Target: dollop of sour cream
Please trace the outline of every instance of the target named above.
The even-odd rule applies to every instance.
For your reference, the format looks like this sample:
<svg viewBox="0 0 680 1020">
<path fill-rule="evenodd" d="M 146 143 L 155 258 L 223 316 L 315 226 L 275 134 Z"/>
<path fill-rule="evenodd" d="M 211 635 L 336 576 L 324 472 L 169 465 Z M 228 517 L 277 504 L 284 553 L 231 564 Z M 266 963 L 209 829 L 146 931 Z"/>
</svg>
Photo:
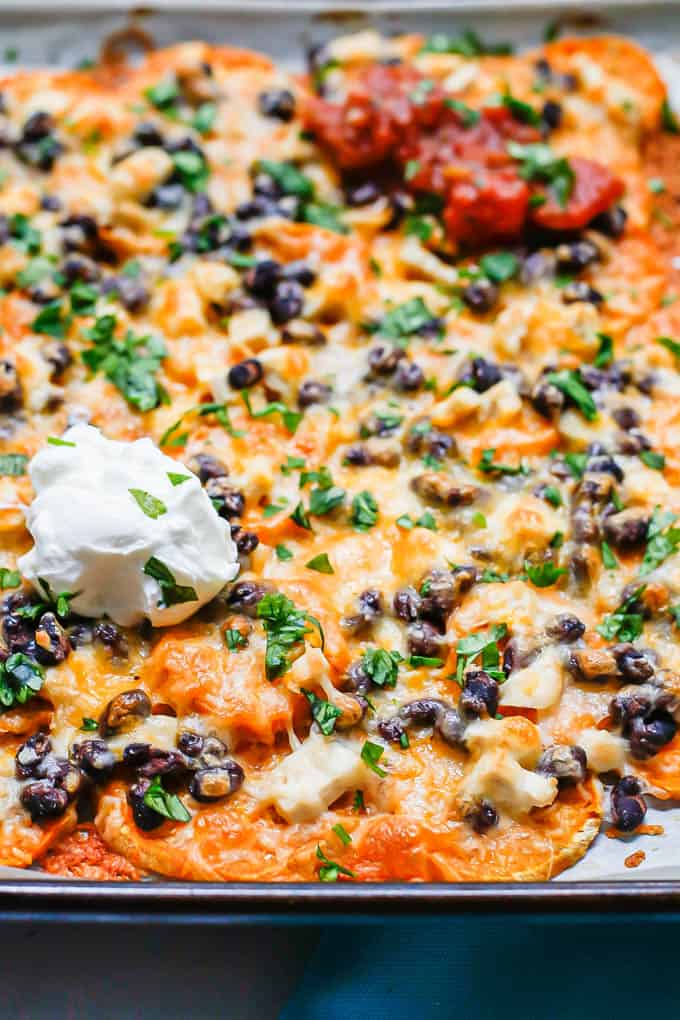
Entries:
<svg viewBox="0 0 680 1020">
<path fill-rule="evenodd" d="M 29 472 L 36 495 L 26 512 L 26 522 L 35 546 L 18 561 L 20 571 L 42 595 L 46 594 L 40 581 L 46 581 L 53 593 L 70 592 L 72 610 L 88 618 L 105 616 L 123 626 L 135 626 L 147 617 L 155 627 L 180 623 L 216 595 L 238 572 L 237 552 L 228 523 L 219 517 L 195 474 L 163 454 L 148 437 L 128 443 L 107 439 L 94 427 L 79 424 L 69 429 L 62 439 L 47 445 L 32 459 Z"/>
</svg>

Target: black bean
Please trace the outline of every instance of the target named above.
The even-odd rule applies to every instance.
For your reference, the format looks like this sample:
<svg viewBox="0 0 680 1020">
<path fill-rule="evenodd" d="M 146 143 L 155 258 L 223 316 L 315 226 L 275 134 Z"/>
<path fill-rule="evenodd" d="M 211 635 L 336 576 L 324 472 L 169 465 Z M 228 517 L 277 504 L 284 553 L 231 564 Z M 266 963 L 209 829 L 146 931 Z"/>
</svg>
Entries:
<svg viewBox="0 0 680 1020">
<path fill-rule="evenodd" d="M 568 614 L 562 614 L 558 616 L 547 626 L 546 631 L 548 635 L 559 642 L 567 643 L 571 643 L 581 638 L 585 632 L 586 628 L 584 623 L 575 616 Z"/>
<path fill-rule="evenodd" d="M 558 268 L 563 272 L 577 272 L 585 268 L 599 258 L 599 251 L 595 244 L 585 239 L 571 243 L 559 244 L 555 251 Z"/>
<path fill-rule="evenodd" d="M 99 730 L 102 736 L 107 736 L 123 728 L 129 729 L 131 725 L 136 725 L 139 720 L 147 718 L 151 713 L 151 703 L 147 694 L 141 689 L 137 688 L 122 692 L 110 700 L 100 718 L 99 723 Z"/>
<path fill-rule="evenodd" d="M 461 297 L 464 303 L 473 311 L 483 313 L 490 311 L 497 302 L 499 295 L 499 288 L 489 280 L 481 279 L 470 283 L 462 290 Z"/>
<path fill-rule="evenodd" d="M 92 643 L 93 639 L 93 628 L 88 624 L 82 623 L 78 623 L 68 628 L 68 634 L 71 645 L 73 649 L 85 646 Z"/>
<path fill-rule="evenodd" d="M 40 208 L 45 211 L 60 211 L 62 207 L 61 199 L 55 195 L 45 194 L 41 196 L 40 204 Z"/>
<path fill-rule="evenodd" d="M 202 484 L 205 484 L 209 479 L 214 478 L 224 477 L 228 475 L 228 469 L 224 463 L 212 455 L 203 453 L 199 453 L 194 456 L 189 465 L 190 469 L 197 475 Z"/>
<path fill-rule="evenodd" d="M 305 408 L 317 404 L 325 403 L 330 397 L 332 392 L 331 386 L 316 380 L 310 379 L 305 381 L 301 384 L 297 399 L 299 408 Z"/>
<path fill-rule="evenodd" d="M 405 622 L 413 622 L 418 618 L 421 601 L 420 597 L 414 588 L 408 587 L 398 590 L 395 594 L 393 600 L 393 608 L 398 618 Z"/>
<path fill-rule="evenodd" d="M 165 210 L 174 210 L 180 208 L 184 201 L 186 194 L 184 186 L 179 182 L 170 181 L 165 183 L 160 184 L 151 192 L 146 201 L 147 205 L 152 208 L 157 208 Z"/>
<path fill-rule="evenodd" d="M 657 754 L 662 748 L 673 740 L 678 730 L 678 726 L 674 719 L 666 712 L 658 711 L 644 717 L 639 716 L 632 719 L 627 735 L 630 743 L 630 750 L 633 757 L 639 760 L 645 760 Z"/>
<path fill-rule="evenodd" d="M 143 742 L 134 742 L 127 745 L 123 751 L 123 762 L 125 765 L 137 768 L 145 764 L 150 760 L 151 754 L 151 745 Z"/>
<path fill-rule="evenodd" d="M 301 260 L 289 263 L 283 267 L 282 274 L 283 279 L 296 281 L 305 288 L 311 286 L 314 282 L 316 278 L 316 273 L 305 261 Z"/>
<path fill-rule="evenodd" d="M 242 516 L 245 506 L 245 498 L 242 492 L 229 484 L 225 477 L 209 478 L 205 485 L 205 491 L 212 501 L 219 516 L 227 520 Z"/>
<path fill-rule="evenodd" d="M 247 290 L 255 296 L 269 301 L 274 297 L 277 285 L 281 279 L 282 268 L 280 263 L 271 259 L 262 259 L 247 272 L 244 278 L 244 284 Z"/>
<path fill-rule="evenodd" d="M 555 271 L 555 259 L 553 254 L 545 254 L 537 251 L 530 254 L 524 258 L 520 272 L 520 279 L 523 284 L 528 285 L 552 276 Z"/>
<path fill-rule="evenodd" d="M 410 624 L 407 631 L 409 654 L 425 657 L 439 657 L 444 648 L 444 640 L 436 628 L 428 622 L 419 620 Z"/>
<path fill-rule="evenodd" d="M 229 760 L 216 767 L 200 769 L 194 773 L 189 786 L 189 793 L 198 801 L 208 803 L 223 799 L 235 793 L 242 785 L 245 777 L 244 772 L 240 765 L 234 760 Z"/>
<path fill-rule="evenodd" d="M 604 212 L 597 215 L 591 222 L 590 226 L 594 229 L 612 238 L 618 238 L 623 234 L 628 216 L 625 210 L 620 206 L 616 206 Z"/>
<path fill-rule="evenodd" d="M 41 352 L 43 357 L 52 367 L 52 371 L 51 376 L 57 378 L 61 376 L 72 363 L 73 359 L 72 355 L 68 347 L 65 343 L 58 341 L 54 341 L 46 344 Z"/>
<path fill-rule="evenodd" d="M 85 215 L 73 215 L 60 222 L 62 245 L 65 251 L 69 252 L 76 251 L 92 254 L 97 254 L 99 239 L 98 225 L 92 216 Z"/>
<path fill-rule="evenodd" d="M 433 726 L 435 733 L 451 746 L 459 747 L 463 743 L 465 724 L 456 709 L 451 705 L 439 699 L 431 698 L 422 698 L 405 704 L 400 707 L 398 714 L 404 725 Z"/>
<path fill-rule="evenodd" d="M 400 360 L 406 357 L 406 353 L 403 349 L 388 343 L 383 343 L 371 348 L 368 353 L 368 364 L 371 374 L 378 376 L 390 375 L 395 371 Z"/>
<path fill-rule="evenodd" d="M 272 89 L 260 93 L 258 97 L 258 103 L 259 111 L 265 116 L 274 118 L 286 122 L 292 120 L 295 114 L 295 98 L 292 92 L 286 89 Z"/>
<path fill-rule="evenodd" d="M 101 292 L 107 294 L 115 294 L 126 309 L 133 313 L 137 313 L 145 309 L 150 301 L 151 295 L 144 283 L 139 279 L 121 274 L 117 276 L 110 276 L 102 283 Z"/>
<path fill-rule="evenodd" d="M 94 640 L 104 645 L 114 655 L 120 658 L 127 658 L 128 654 L 128 646 L 126 638 L 119 628 L 113 623 L 106 621 L 100 621 L 95 624 L 93 631 Z"/>
<path fill-rule="evenodd" d="M 373 682 L 370 676 L 365 672 L 361 659 L 349 665 L 344 678 L 344 688 L 362 697 L 369 693 L 373 686 Z"/>
<path fill-rule="evenodd" d="M 481 357 L 474 357 L 466 367 L 460 377 L 460 381 L 464 381 L 470 383 L 475 391 L 482 394 L 502 380 L 502 373 L 499 366 Z"/>
<path fill-rule="evenodd" d="M 622 430 L 627 431 L 640 426 L 640 417 L 637 411 L 631 407 L 624 406 L 613 410 L 611 413 L 613 418 Z"/>
<path fill-rule="evenodd" d="M 466 673 L 464 685 L 458 704 L 459 710 L 468 718 L 478 718 L 488 714 L 491 718 L 496 716 L 498 710 L 499 686 L 497 681 L 482 670 L 471 670 Z"/>
<path fill-rule="evenodd" d="M 187 765 L 183 755 L 179 751 L 158 749 L 151 747 L 149 760 L 139 767 L 139 775 L 149 778 L 157 776 L 174 775 L 186 771 Z"/>
<path fill-rule="evenodd" d="M 544 378 L 539 378 L 536 383 L 531 393 L 531 400 L 536 410 L 545 417 L 550 418 L 555 414 L 559 414 L 565 405 L 566 400 L 565 396 L 560 389 Z"/>
<path fill-rule="evenodd" d="M 645 543 L 650 520 L 650 513 L 644 507 L 631 507 L 605 517 L 603 521 L 603 532 L 608 542 L 620 549 L 632 549 Z"/>
<path fill-rule="evenodd" d="M 421 367 L 416 363 L 410 360 L 404 359 L 399 362 L 394 379 L 394 384 L 396 388 L 406 392 L 414 392 L 424 385 L 425 379 L 424 373 Z"/>
<path fill-rule="evenodd" d="M 184 730 L 178 736 L 177 741 L 177 745 L 180 751 L 186 756 L 192 758 L 196 758 L 200 756 L 203 750 L 204 744 L 204 737 L 201 735 L 192 731 Z"/>
<path fill-rule="evenodd" d="M 144 796 L 152 782 L 148 779 L 141 779 L 132 786 L 128 792 L 128 801 L 131 807 L 135 824 L 143 831 L 151 831 L 159 827 L 167 819 L 144 802 Z"/>
<path fill-rule="evenodd" d="M 231 524 L 231 536 L 236 545 L 239 555 L 246 556 L 252 553 L 259 546 L 259 538 L 256 533 L 247 531 L 237 525 Z"/>
<path fill-rule="evenodd" d="M 50 753 L 52 746 L 50 737 L 46 733 L 38 732 L 29 737 L 18 749 L 15 756 L 16 774 L 18 778 L 24 779 L 35 775 L 35 769 L 44 758 Z"/>
<path fill-rule="evenodd" d="M 7 613 L 2 619 L 2 631 L 5 644 L 10 652 L 24 651 L 33 639 L 34 633 L 30 621 L 19 616 L 13 613 Z"/>
<path fill-rule="evenodd" d="M 584 281 L 577 280 L 570 283 L 565 286 L 562 291 L 562 299 L 565 304 L 582 302 L 597 305 L 601 304 L 604 300 L 604 296 L 598 291 Z"/>
<path fill-rule="evenodd" d="M 545 749 L 541 755 L 536 767 L 537 772 L 547 776 L 556 777 L 560 788 L 571 786 L 585 781 L 587 773 L 587 761 L 585 751 L 577 745 L 555 745 Z"/>
<path fill-rule="evenodd" d="M 226 744 L 216 736 L 209 736 L 204 739 L 203 747 L 201 753 L 201 764 L 205 767 L 215 767 L 221 764 L 226 758 L 228 753 L 228 749 Z"/>
<path fill-rule="evenodd" d="M 345 197 L 347 205 L 351 207 L 358 207 L 371 204 L 377 200 L 381 194 L 379 187 L 375 182 L 371 180 L 348 186 L 345 191 Z"/>
<path fill-rule="evenodd" d="M 401 744 L 406 733 L 406 728 L 404 724 L 398 716 L 394 716 L 388 719 L 379 720 L 377 728 L 380 735 L 389 742 Z"/>
<path fill-rule="evenodd" d="M 248 616 L 256 616 L 259 603 L 270 590 L 269 587 L 254 581 L 243 580 L 236 583 L 230 590 L 227 601 L 231 608 Z"/>
<path fill-rule="evenodd" d="M 478 487 L 469 483 L 459 482 L 436 472 L 426 472 L 412 479 L 410 484 L 412 489 L 426 502 L 454 507 L 469 505 L 476 499 L 480 492 Z"/>
<path fill-rule="evenodd" d="M 456 451 L 456 443 L 454 438 L 429 426 L 429 422 L 425 421 L 417 424 L 411 429 L 406 438 L 406 446 L 410 453 L 422 455 L 426 454 L 438 460 L 442 460 Z"/>
<path fill-rule="evenodd" d="M 456 602 L 456 586 L 452 574 L 448 571 L 436 569 L 429 572 L 421 583 L 420 590 L 421 598 L 419 616 L 434 623 L 442 629 L 445 629 L 446 620 Z"/>
<path fill-rule="evenodd" d="M 647 657 L 642 649 L 637 648 L 629 642 L 613 646 L 610 650 L 614 657 L 623 678 L 630 683 L 644 683 L 654 675 L 654 667 Z"/>
<path fill-rule="evenodd" d="M 301 285 L 295 281 L 283 281 L 277 285 L 274 297 L 271 302 L 269 308 L 272 321 L 277 325 L 281 325 L 300 315 L 304 304 L 304 295 Z"/>
<path fill-rule="evenodd" d="M 619 667 L 615 657 L 610 649 L 598 649 L 586 648 L 572 651 L 567 660 L 567 668 L 579 681 L 602 682 L 618 678 L 619 674 Z"/>
<path fill-rule="evenodd" d="M 553 130 L 558 128 L 562 122 L 563 110 L 561 104 L 551 100 L 547 100 L 544 104 L 541 113 L 541 119 L 549 129 Z"/>
<path fill-rule="evenodd" d="M 265 199 L 276 200 L 281 197 L 283 193 L 279 184 L 272 176 L 266 173 L 259 173 L 254 176 L 252 186 L 254 195 Z"/>
<path fill-rule="evenodd" d="M 71 651 L 70 641 L 66 632 L 52 612 L 46 612 L 41 616 L 40 621 L 35 633 L 36 651 L 38 660 L 45 665 L 55 665 L 65 660 Z"/>
<path fill-rule="evenodd" d="M 259 382 L 263 377 L 263 367 L 260 361 L 255 358 L 248 358 L 232 366 L 229 370 L 227 378 L 229 385 L 234 389 L 240 390 L 251 387 Z"/>
<path fill-rule="evenodd" d="M 69 798 L 66 790 L 56 787 L 48 780 L 41 780 L 28 784 L 22 791 L 20 797 L 21 803 L 29 813 L 33 821 L 49 818 L 57 817 L 63 814 L 68 805 Z"/>
<path fill-rule="evenodd" d="M 371 451 L 363 444 L 356 444 L 347 448 L 344 457 L 344 461 L 347 465 L 362 467 L 371 465 L 373 461 Z"/>
<path fill-rule="evenodd" d="M 481 835 L 498 824 L 499 819 L 497 811 L 488 800 L 483 799 L 471 808 L 467 810 L 464 816 L 465 820 L 472 828 L 477 833 Z"/>
<path fill-rule="evenodd" d="M 137 123 L 132 137 L 139 147 L 156 146 L 160 147 L 164 145 L 164 139 L 160 131 L 156 125 L 151 122 L 145 121 Z"/>
<path fill-rule="evenodd" d="M 385 230 L 391 230 L 397 227 L 402 221 L 406 214 L 413 211 L 415 204 L 414 198 L 408 192 L 393 192 L 389 197 L 389 201 L 391 212 L 390 218 L 383 228 Z"/>
<path fill-rule="evenodd" d="M 96 782 L 104 782 L 109 778 L 116 763 L 115 757 L 104 741 L 96 739 L 84 741 L 73 745 L 71 753 L 73 762 L 91 779 Z"/>
<path fill-rule="evenodd" d="M 58 298 L 60 294 L 60 289 L 56 283 L 48 277 L 40 283 L 33 285 L 28 288 L 28 293 L 32 301 L 37 304 L 44 305 Z"/>
<path fill-rule="evenodd" d="M 611 794 L 611 811 L 613 824 L 621 831 L 628 832 L 635 830 L 644 820 L 647 808 L 642 795 L 642 784 L 635 776 L 624 776 L 613 788 Z"/>
<path fill-rule="evenodd" d="M 55 123 L 53 118 L 49 113 L 42 111 L 36 111 L 28 117 L 23 126 L 22 131 L 22 139 L 27 142 L 34 142 L 43 139 L 53 131 L 55 127 Z"/>
</svg>

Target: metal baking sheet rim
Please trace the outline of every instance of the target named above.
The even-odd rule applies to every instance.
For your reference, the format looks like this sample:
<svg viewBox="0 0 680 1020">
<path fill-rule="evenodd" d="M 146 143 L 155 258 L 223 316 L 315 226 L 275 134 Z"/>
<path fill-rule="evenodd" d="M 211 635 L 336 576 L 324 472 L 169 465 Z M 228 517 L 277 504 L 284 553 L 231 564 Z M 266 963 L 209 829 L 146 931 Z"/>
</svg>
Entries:
<svg viewBox="0 0 680 1020">
<path fill-rule="evenodd" d="M 680 914 L 680 881 L 669 876 L 669 867 L 659 868 L 653 879 L 602 876 L 607 880 L 573 881 L 563 874 L 561 882 L 520 883 L 380 884 L 324 886 L 316 884 L 171 882 L 163 879 L 132 883 L 91 882 L 47 876 L 43 873 L 0 867 L 0 920 L 111 921 L 139 922 L 171 920 L 184 923 L 263 922 L 276 918 L 311 922 L 326 916 L 368 921 L 388 914 L 392 916 L 520 913 L 541 914 L 654 913 Z M 431 0 L 418 6 L 418 15 L 498 15 L 500 32 L 509 13 L 531 16 L 540 11 L 542 23 L 554 16 L 579 14 L 641 17 L 643 42 L 647 41 L 651 8 L 677 14 L 680 28 L 680 5 L 677 0 L 661 5 L 620 0 L 616 5 L 596 0 L 587 6 L 578 0 L 563 0 L 547 9 L 541 0 L 508 1 L 503 6 L 495 0 Z M 410 18 L 414 6 L 378 0 L 363 4 L 293 0 L 285 4 L 250 0 L 247 8 L 225 0 L 202 0 L 201 16 L 236 19 L 247 33 L 253 15 L 291 15 L 309 20 L 308 30 L 326 21 L 338 30 L 346 18 Z M 91 16 L 99 29 L 103 19 L 131 15 L 150 21 L 158 14 L 196 17 L 195 7 L 181 0 L 165 0 L 140 9 L 122 0 L 112 0 L 93 7 L 77 0 L 66 0 L 50 6 L 39 0 L 3 0 L 0 22 L 9 18 L 14 26 L 32 12 L 41 11 L 56 22 L 80 13 Z M 677 78 L 668 84 L 680 85 L 680 71 L 676 68 Z"/>
</svg>

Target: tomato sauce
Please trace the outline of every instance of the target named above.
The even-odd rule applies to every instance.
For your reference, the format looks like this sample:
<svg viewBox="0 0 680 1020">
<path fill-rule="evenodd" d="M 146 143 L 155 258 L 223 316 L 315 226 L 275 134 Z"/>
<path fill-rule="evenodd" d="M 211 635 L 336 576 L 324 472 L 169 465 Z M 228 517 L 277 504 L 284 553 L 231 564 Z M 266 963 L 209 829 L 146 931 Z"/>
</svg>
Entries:
<svg viewBox="0 0 680 1020">
<path fill-rule="evenodd" d="M 343 103 L 332 103 L 318 97 L 310 97 L 305 108 L 305 125 L 331 153 L 342 170 L 353 172 L 390 166 L 398 171 L 410 191 L 436 193 L 444 198 L 443 220 L 451 240 L 478 244 L 493 240 L 516 240 L 529 222 L 547 230 L 570 231 L 584 228 L 593 218 L 610 207 L 623 194 L 623 183 L 602 165 L 583 158 L 572 158 L 573 185 L 568 199 L 562 205 L 547 184 L 522 178 L 519 164 L 508 152 L 509 141 L 524 145 L 543 141 L 536 126 L 521 122 L 503 104 L 469 112 L 460 104 L 450 105 L 442 88 L 409 66 L 373 65 L 359 75 Z"/>
</svg>

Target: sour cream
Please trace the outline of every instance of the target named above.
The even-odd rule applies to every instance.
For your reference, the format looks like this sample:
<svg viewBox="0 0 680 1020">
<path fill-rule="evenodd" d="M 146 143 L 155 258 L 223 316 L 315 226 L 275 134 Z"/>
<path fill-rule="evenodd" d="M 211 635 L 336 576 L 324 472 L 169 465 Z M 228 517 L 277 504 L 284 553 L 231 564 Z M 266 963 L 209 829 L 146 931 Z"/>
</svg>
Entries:
<svg viewBox="0 0 680 1020">
<path fill-rule="evenodd" d="M 88 618 L 105 616 L 123 626 L 135 626 L 147 617 L 155 627 L 179 624 L 215 596 L 238 572 L 237 552 L 228 523 L 219 517 L 195 475 L 160 452 L 149 438 L 124 443 L 106 438 L 94 427 L 79 424 L 69 429 L 62 439 L 47 445 L 31 461 L 29 472 L 36 495 L 26 512 L 26 522 L 35 546 L 17 562 L 22 574 L 44 596 L 40 581 L 46 581 L 53 593 L 70 592 L 72 610 Z"/>
</svg>

